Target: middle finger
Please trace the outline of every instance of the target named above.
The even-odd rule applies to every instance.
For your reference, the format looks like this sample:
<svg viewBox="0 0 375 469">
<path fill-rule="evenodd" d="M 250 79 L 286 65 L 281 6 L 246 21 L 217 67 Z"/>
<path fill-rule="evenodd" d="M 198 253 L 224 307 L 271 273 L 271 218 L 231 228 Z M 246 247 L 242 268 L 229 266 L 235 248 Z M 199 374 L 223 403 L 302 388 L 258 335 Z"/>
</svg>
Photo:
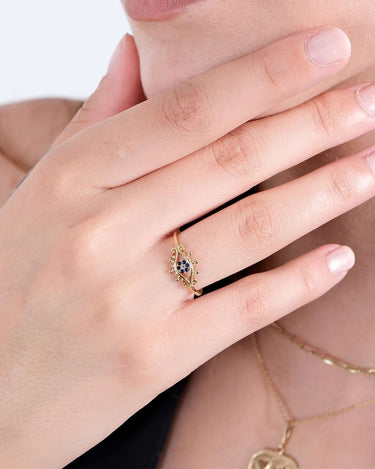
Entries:
<svg viewBox="0 0 375 469">
<path fill-rule="evenodd" d="M 371 116 L 359 104 L 358 91 L 367 93 L 370 88 L 374 90 L 375 85 L 358 84 L 344 89 L 329 91 L 293 109 L 245 124 L 229 134 L 198 152 L 114 191 L 113 203 L 123 204 L 123 197 L 131 197 L 136 207 L 142 204 L 137 210 L 139 223 L 148 226 L 148 234 L 157 238 L 204 215 L 272 176 L 324 150 L 341 144 L 375 128 L 375 115 Z M 114 200 L 120 192 L 121 202 Z M 148 204 L 143 206 L 145 198 Z"/>
</svg>

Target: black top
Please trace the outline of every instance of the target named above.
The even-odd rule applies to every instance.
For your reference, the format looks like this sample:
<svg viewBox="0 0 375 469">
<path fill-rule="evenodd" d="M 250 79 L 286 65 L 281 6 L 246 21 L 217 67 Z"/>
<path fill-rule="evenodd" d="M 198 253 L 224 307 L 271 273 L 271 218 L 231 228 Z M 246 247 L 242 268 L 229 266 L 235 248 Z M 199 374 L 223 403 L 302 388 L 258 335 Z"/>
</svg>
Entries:
<svg viewBox="0 0 375 469">
<path fill-rule="evenodd" d="M 135 414 L 116 430 L 97 445 L 63 468 L 65 469 L 155 469 L 165 441 L 175 411 L 181 395 L 190 376 L 188 376 L 162 393 Z"/>
</svg>

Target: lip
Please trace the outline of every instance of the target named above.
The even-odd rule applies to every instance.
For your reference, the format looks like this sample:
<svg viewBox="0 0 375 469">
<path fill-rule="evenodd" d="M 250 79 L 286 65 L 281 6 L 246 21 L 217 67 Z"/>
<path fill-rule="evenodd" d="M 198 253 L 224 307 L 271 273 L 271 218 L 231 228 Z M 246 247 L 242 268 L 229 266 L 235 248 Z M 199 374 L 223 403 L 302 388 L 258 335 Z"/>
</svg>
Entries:
<svg viewBox="0 0 375 469">
<path fill-rule="evenodd" d="M 202 1 L 203 0 L 124 0 L 125 8 L 127 13 L 132 19 L 140 21 L 147 21 L 167 19 L 177 14 L 189 5 Z"/>
</svg>

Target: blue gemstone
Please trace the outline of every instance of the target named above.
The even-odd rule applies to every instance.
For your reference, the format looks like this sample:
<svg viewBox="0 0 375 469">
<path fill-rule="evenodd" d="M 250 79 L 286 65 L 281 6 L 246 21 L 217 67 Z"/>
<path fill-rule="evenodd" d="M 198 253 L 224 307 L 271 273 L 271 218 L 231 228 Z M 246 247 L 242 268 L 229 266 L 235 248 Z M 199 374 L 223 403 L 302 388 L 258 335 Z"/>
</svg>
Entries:
<svg viewBox="0 0 375 469">
<path fill-rule="evenodd" d="M 180 262 L 179 260 L 178 265 L 181 265 L 181 261 Z"/>
<path fill-rule="evenodd" d="M 184 273 L 185 272 L 184 269 L 181 269 L 181 273 Z"/>
<path fill-rule="evenodd" d="M 185 260 L 181 261 L 185 264 L 186 264 L 186 261 Z"/>
<path fill-rule="evenodd" d="M 185 267 L 189 267 L 189 266 L 188 262 Z"/>
</svg>

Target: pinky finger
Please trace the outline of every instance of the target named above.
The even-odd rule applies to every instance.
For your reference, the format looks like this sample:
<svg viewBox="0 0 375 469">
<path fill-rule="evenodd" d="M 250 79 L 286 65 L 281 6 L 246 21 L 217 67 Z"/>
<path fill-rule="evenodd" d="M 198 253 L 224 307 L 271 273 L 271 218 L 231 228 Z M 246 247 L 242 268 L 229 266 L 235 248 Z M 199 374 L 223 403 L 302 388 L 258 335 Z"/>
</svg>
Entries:
<svg viewBox="0 0 375 469">
<path fill-rule="evenodd" d="M 107 73 L 102 79 L 94 92 L 83 104 L 69 124 L 53 143 L 51 148 L 59 145 L 82 130 L 103 120 L 113 116 L 145 100 L 145 97 L 141 83 L 138 53 L 133 36 L 126 34 L 119 43 L 111 59 Z"/>
<path fill-rule="evenodd" d="M 173 337 L 173 350 L 169 350 L 170 356 L 178 359 L 180 376 L 184 376 L 226 348 L 250 334 L 321 296 L 342 280 L 355 262 L 354 254 L 350 247 L 331 244 L 322 246 L 275 269 L 251 275 L 225 287 L 192 301 L 169 317 L 169 337 Z"/>
</svg>

